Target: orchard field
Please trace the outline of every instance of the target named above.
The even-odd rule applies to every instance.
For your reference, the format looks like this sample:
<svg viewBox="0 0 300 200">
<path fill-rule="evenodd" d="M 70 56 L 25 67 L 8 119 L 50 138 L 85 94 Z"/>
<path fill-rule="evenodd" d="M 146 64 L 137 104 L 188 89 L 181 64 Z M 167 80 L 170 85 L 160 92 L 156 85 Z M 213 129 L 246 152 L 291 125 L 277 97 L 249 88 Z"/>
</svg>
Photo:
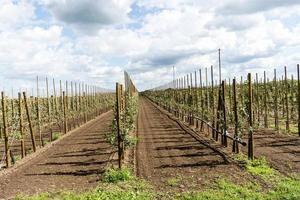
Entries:
<svg viewBox="0 0 300 200">
<path fill-rule="evenodd" d="M 300 199 L 300 89 L 298 64 L 296 77 L 288 74 L 285 66 L 283 76 L 274 70 L 274 74 L 250 74 L 246 76 L 215 80 L 214 67 L 198 70 L 176 79 L 169 83 L 147 91 L 139 92 L 130 76 L 125 71 L 124 84 L 116 83 L 114 91 L 104 90 L 98 87 L 74 82 L 59 82 L 59 90 L 56 89 L 55 80 L 50 85 L 47 78 L 42 88 L 41 80 L 37 79 L 36 91 L 30 96 L 25 90 L 10 96 L 6 92 L 2 92 L 1 104 L 0 141 L 1 166 L 0 177 L 0 198 L 7 199 L 296 199 Z"/>
</svg>

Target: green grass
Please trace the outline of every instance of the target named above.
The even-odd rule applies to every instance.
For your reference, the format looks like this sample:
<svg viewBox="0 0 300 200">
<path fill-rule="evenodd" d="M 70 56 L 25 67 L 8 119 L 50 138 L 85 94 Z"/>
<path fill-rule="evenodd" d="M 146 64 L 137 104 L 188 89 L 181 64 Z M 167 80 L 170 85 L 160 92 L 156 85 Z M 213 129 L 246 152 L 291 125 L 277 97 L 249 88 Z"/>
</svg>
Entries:
<svg viewBox="0 0 300 200">
<path fill-rule="evenodd" d="M 209 189 L 202 192 L 189 192 L 182 194 L 178 195 L 174 199 L 181 200 L 220 200 L 218 199 L 227 200 L 241 200 L 239 199 L 248 200 L 300 200 L 300 183 L 299 179 L 284 178 L 277 181 L 272 189 L 265 191 L 260 188 L 260 186 L 253 184 L 236 185 L 224 179 L 218 180 L 214 189 Z"/>
<path fill-rule="evenodd" d="M 169 179 L 168 178 L 166 182 L 167 184 L 168 185 L 174 187 L 178 186 L 182 180 L 182 178 L 178 176 L 179 177 L 174 177 Z"/>
<path fill-rule="evenodd" d="M 298 132 L 298 127 L 296 123 L 294 123 L 290 122 L 290 127 L 288 128 L 290 128 L 289 132 L 287 132 L 286 127 L 285 121 L 280 121 L 279 124 L 278 129 L 279 127 L 279 132 L 283 134 L 297 134 Z M 275 125 L 274 123 L 270 123 L 269 128 L 269 129 L 273 129 L 273 130 L 275 129 Z"/>
<path fill-rule="evenodd" d="M 285 178 L 280 180 L 276 183 L 276 184 L 273 190 L 269 192 L 268 197 L 268 199 L 273 200 L 299 200 L 300 198 L 300 181 L 299 179 L 291 178 Z"/>
<path fill-rule="evenodd" d="M 210 187 L 201 191 L 188 191 L 180 193 L 171 193 L 167 191 L 163 193 L 155 193 L 154 189 L 145 181 L 137 178 L 132 175 L 130 170 L 126 168 L 120 170 L 112 168 L 109 168 L 103 175 L 102 183 L 95 189 L 79 193 L 69 192 L 44 193 L 34 196 L 20 196 L 14 199 L 21 200 L 86 200 L 148 200 L 157 199 L 192 200 L 241 200 L 296 200 L 300 199 L 300 175 L 296 173 L 293 178 L 284 177 L 278 173 L 268 165 L 267 161 L 263 157 L 249 162 L 243 154 L 235 156 L 235 160 L 244 163 L 245 169 L 252 174 L 263 178 L 268 184 L 268 188 L 262 188 L 259 184 L 249 182 L 240 184 L 236 184 L 223 178 L 217 180 L 210 185 Z M 166 184 L 173 187 L 179 185 L 184 177 L 178 176 L 167 180 Z"/>
<path fill-rule="evenodd" d="M 47 145 L 49 143 L 49 139 L 48 138 L 44 138 L 43 141 L 44 145 Z"/>
<path fill-rule="evenodd" d="M 58 140 L 57 139 L 60 137 L 60 133 L 58 132 L 53 132 L 52 137 L 52 141 Z"/>
<path fill-rule="evenodd" d="M 246 164 L 246 170 L 252 174 L 267 178 L 268 177 L 275 175 L 275 171 L 268 165 L 268 163 L 264 157 L 260 157 L 260 158 L 252 160 L 248 160 Z"/>
<path fill-rule="evenodd" d="M 241 184 L 235 184 L 225 179 L 218 179 L 212 187 L 203 191 L 186 192 L 174 194 L 166 193 L 155 193 L 152 187 L 146 182 L 140 179 L 134 178 L 127 181 L 122 181 L 111 183 L 101 183 L 96 189 L 80 193 L 68 192 L 44 193 L 34 196 L 21 196 L 14 198 L 17 200 L 84 200 L 140 200 L 165 199 L 184 200 L 241 200 L 239 199 L 248 200 L 296 200 L 300 199 L 300 180 L 296 178 L 283 178 L 272 184 L 274 185 L 270 190 L 263 189 L 258 185 L 253 183 Z"/>
<path fill-rule="evenodd" d="M 114 183 L 120 181 L 127 181 L 134 178 L 132 175 L 130 170 L 126 168 L 118 169 L 110 168 L 106 170 L 103 176 L 103 177 L 102 181 L 108 183 Z"/>
<path fill-rule="evenodd" d="M 254 199 L 258 200 L 263 199 L 263 195 L 259 192 L 260 188 L 259 186 L 253 184 L 241 185 L 237 185 L 230 182 L 224 179 L 219 179 L 216 183 L 216 187 L 213 189 L 209 189 L 202 192 L 188 192 L 181 195 L 179 195 L 174 199 L 183 200 L 220 200 L 218 199 L 227 200 L 238 200 L 242 199 L 247 200 L 254 200 Z"/>
<path fill-rule="evenodd" d="M 73 192 L 66 192 L 48 193 L 44 193 L 34 196 L 28 197 L 30 196 L 21 196 L 14 198 L 17 200 L 149 200 L 154 199 L 152 189 L 145 181 L 135 179 L 130 181 L 114 183 L 113 184 L 109 183 L 104 183 L 99 186 L 95 189 L 77 194 Z"/>
<path fill-rule="evenodd" d="M 260 157 L 256 159 L 252 160 L 248 160 L 246 156 L 243 154 L 237 154 L 234 158 L 235 160 L 244 165 L 245 169 L 251 174 L 259 176 L 263 178 L 269 178 L 273 176 L 275 176 L 276 172 L 273 168 L 270 167 L 265 157 Z"/>
</svg>

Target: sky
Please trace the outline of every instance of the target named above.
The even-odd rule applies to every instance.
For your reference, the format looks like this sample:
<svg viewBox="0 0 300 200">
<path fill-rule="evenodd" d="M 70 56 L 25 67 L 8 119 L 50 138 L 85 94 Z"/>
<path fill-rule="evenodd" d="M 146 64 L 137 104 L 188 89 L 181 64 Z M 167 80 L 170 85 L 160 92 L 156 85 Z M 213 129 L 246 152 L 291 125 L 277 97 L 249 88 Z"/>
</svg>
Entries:
<svg viewBox="0 0 300 200">
<path fill-rule="evenodd" d="M 194 0 L 20 0 L 0 0 L 0 87 L 6 90 L 13 88 L 33 88 L 37 74 L 43 82 L 44 77 L 88 83 L 113 89 L 116 81 L 122 82 L 124 69 L 130 74 L 138 89 L 142 90 L 159 86 L 172 80 L 174 65 L 177 78 L 198 69 L 218 65 L 218 49 L 221 48 L 222 68 L 222 77 L 244 76 L 249 72 L 262 74 L 265 69 L 270 77 L 275 67 L 282 73 L 283 66 L 287 66 L 289 75 L 296 72 L 296 64 L 300 62 L 300 0 Z M 218 78 L 217 68 L 214 77 Z"/>
</svg>

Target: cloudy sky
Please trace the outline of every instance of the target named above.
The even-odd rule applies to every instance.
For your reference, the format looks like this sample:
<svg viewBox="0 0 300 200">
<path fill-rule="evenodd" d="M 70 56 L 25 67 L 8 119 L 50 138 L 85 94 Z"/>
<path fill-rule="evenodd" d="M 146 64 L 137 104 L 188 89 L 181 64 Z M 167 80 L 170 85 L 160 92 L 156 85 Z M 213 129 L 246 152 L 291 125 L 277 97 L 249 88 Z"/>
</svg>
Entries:
<svg viewBox="0 0 300 200">
<path fill-rule="evenodd" d="M 296 73 L 296 64 L 300 62 L 300 0 L 294 0 L 184 0 L 0 0 L 0 82 L 3 88 L 8 89 L 12 87 L 32 87 L 36 75 L 52 77 L 57 79 L 81 81 L 97 84 L 106 88 L 114 88 L 114 82 L 122 80 L 123 70 L 127 70 L 140 90 L 157 86 L 172 80 L 172 66 L 176 67 L 176 75 L 181 76 L 196 69 L 208 67 L 212 65 L 217 66 L 218 48 L 222 48 L 222 60 L 224 76 L 229 77 L 236 76 L 250 72 L 261 72 L 266 69 L 270 75 L 274 67 L 281 69 L 284 65 L 288 66 L 289 73 Z"/>
</svg>

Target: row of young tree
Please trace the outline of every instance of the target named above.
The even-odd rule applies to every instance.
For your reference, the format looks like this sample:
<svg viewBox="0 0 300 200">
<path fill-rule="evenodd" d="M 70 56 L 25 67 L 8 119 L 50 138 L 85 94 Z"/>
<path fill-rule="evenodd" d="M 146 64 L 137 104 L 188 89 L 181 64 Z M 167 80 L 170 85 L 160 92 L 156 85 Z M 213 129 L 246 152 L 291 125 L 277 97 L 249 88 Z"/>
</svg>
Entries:
<svg viewBox="0 0 300 200">
<path fill-rule="evenodd" d="M 112 132 L 107 134 L 107 140 L 113 147 L 117 149 L 118 155 L 118 166 L 121 170 L 124 159 L 125 151 L 136 144 L 137 140 L 136 136 L 133 132 L 136 127 L 136 121 L 138 110 L 138 91 L 135 86 L 133 82 L 127 72 L 124 72 L 124 76 L 125 88 L 121 83 L 116 83 L 116 99 L 114 109 L 113 107 L 114 113 L 114 118 L 112 122 Z"/>
<path fill-rule="evenodd" d="M 114 101 L 114 94 L 106 91 L 98 87 L 81 83 L 67 81 L 63 84 L 60 80 L 58 92 L 53 78 L 51 90 L 48 79 L 46 77 L 42 91 L 39 86 L 40 82 L 37 78 L 36 92 L 29 96 L 26 91 L 18 92 L 17 97 L 8 97 L 5 92 L 2 92 L 0 110 L 1 108 L 0 132 L 1 162 L 5 161 L 6 167 L 10 167 L 18 158 L 23 158 L 28 154 L 36 151 L 38 147 L 42 147 L 46 144 L 55 140 L 62 134 L 65 134 L 69 131 L 85 123 L 111 108 Z M 41 91 L 45 95 L 40 95 Z"/>
<path fill-rule="evenodd" d="M 155 101 L 161 103 L 165 107 L 178 113 L 181 109 L 188 117 L 195 116 L 211 125 L 213 130 L 224 135 L 229 130 L 234 130 L 234 137 L 241 138 L 251 130 L 258 130 L 262 128 L 268 128 L 273 129 L 277 132 L 282 132 L 290 134 L 296 133 L 300 135 L 300 94 L 299 71 L 299 65 L 297 65 L 297 77 L 287 75 L 287 68 L 284 66 L 284 74 L 279 77 L 275 68 L 273 78 L 268 78 L 266 72 L 261 77 L 257 72 L 253 78 L 250 73 L 245 80 L 243 77 L 224 80 L 219 82 L 214 79 L 214 70 L 212 66 L 209 74 L 207 67 L 205 70 L 205 78 L 203 78 L 203 71 L 201 69 L 171 82 L 167 84 L 146 92 L 146 95 Z"/>
</svg>

